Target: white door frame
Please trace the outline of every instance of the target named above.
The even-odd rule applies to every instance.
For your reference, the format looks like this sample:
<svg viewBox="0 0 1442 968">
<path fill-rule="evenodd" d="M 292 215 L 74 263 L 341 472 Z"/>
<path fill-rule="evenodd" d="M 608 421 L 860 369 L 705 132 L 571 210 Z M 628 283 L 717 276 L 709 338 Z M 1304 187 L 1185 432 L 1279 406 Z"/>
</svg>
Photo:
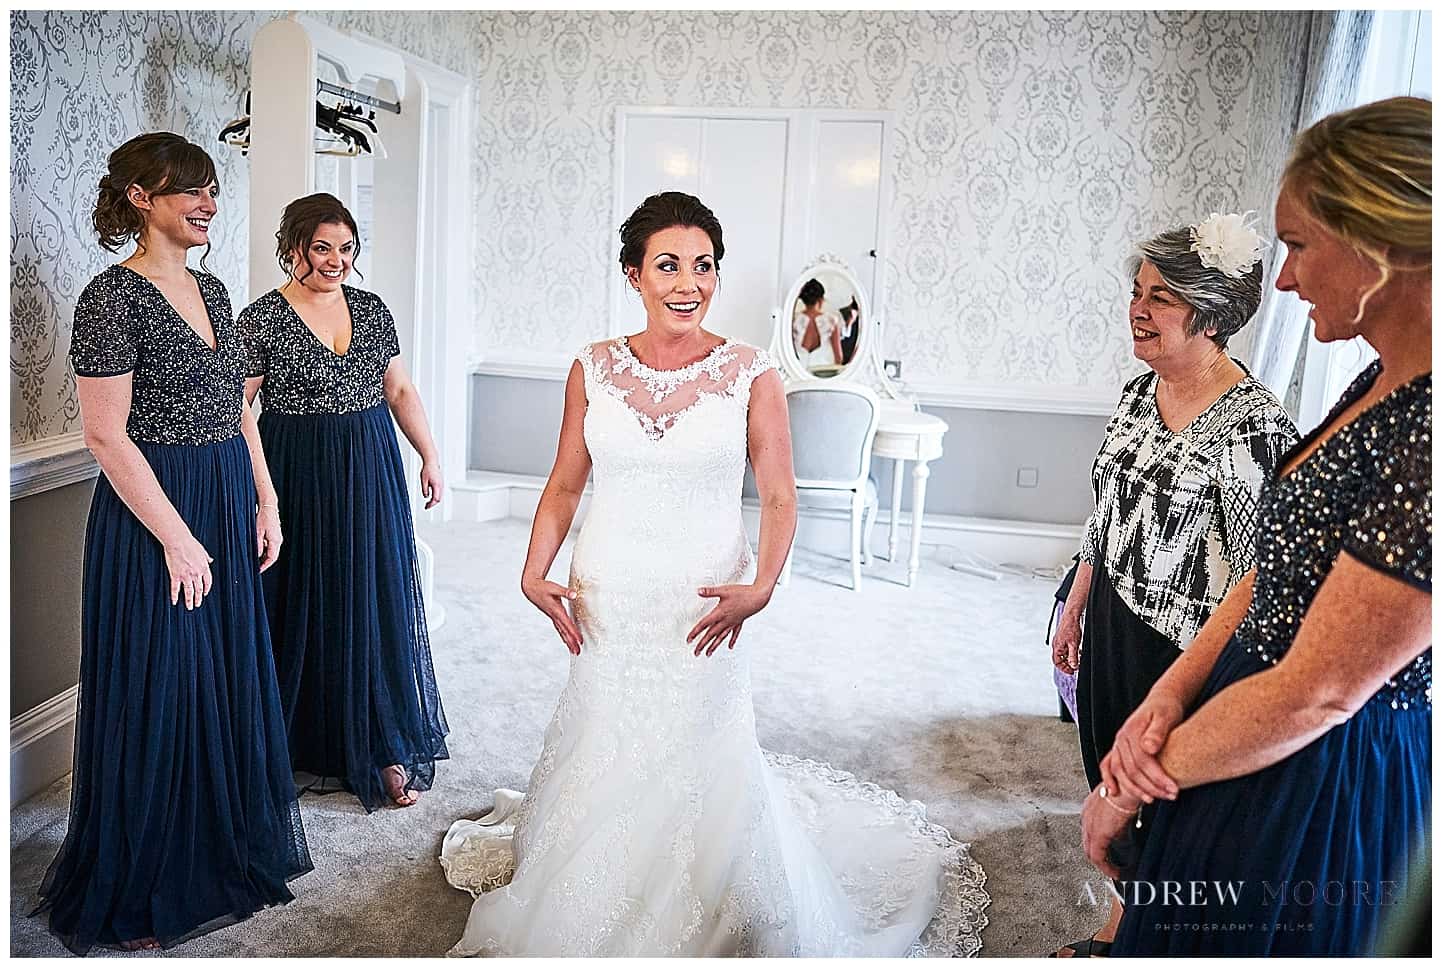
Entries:
<svg viewBox="0 0 1442 968">
<path fill-rule="evenodd" d="M 467 360 L 471 334 L 470 285 L 472 238 L 472 182 L 470 167 L 471 83 L 464 77 L 385 43 L 380 45 L 399 52 L 411 77 L 424 89 L 420 176 L 420 223 L 416 253 L 418 286 L 429 285 L 427 266 L 444 266 L 445 292 L 416 295 L 417 312 L 411 345 L 402 344 L 408 369 L 425 405 L 427 417 L 440 454 L 447 491 L 465 479 L 467 468 L 468 426 Z M 446 147 L 446 185 L 435 185 L 428 149 L 430 138 L 430 106 L 443 105 L 450 111 L 450 129 Z M 413 510 L 419 520 L 444 521 L 453 517 L 453 499 L 445 499 L 438 507 L 426 512 L 418 493 L 419 457 L 403 446 L 409 490 L 413 496 Z M 438 212 L 457 212 L 460 217 L 444 220 L 443 244 L 437 245 L 427 230 L 435 228 L 437 212 L 424 210 L 433 198 Z M 441 310 L 440 318 L 425 310 L 430 306 Z"/>
</svg>

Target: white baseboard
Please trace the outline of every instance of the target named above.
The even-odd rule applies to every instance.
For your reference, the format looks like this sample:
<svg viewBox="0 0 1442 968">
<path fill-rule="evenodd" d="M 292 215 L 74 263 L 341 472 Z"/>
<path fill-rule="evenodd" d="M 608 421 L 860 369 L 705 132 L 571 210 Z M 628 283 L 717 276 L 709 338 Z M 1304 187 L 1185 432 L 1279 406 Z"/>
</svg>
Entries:
<svg viewBox="0 0 1442 968">
<path fill-rule="evenodd" d="M 513 518 L 528 520 L 534 517 L 546 479 L 538 476 L 486 471 L 470 471 L 465 480 L 452 486 L 453 503 L 453 519 L 482 522 Z M 583 493 L 573 525 L 573 529 L 579 525 L 589 504 L 592 489 L 589 483 Z"/>
<path fill-rule="evenodd" d="M 511 478 L 521 479 L 519 475 L 483 474 L 474 471 L 467 474 L 465 479 L 451 484 L 448 496 L 447 520 L 457 520 L 481 522 L 501 519 L 510 516 Z"/>
<path fill-rule="evenodd" d="M 1083 527 L 929 513 L 925 517 L 921 542 L 923 555 L 950 557 L 942 549 L 975 555 L 997 564 L 1009 564 L 1031 569 L 1052 569 L 1068 562 L 1079 546 Z M 848 510 L 803 509 L 798 512 L 796 545 L 803 548 L 847 559 L 850 553 L 850 519 Z M 870 536 L 870 553 L 884 560 L 887 554 L 890 523 L 889 509 L 880 509 Z M 896 561 L 904 562 L 910 554 L 911 514 L 904 512 L 898 518 Z M 749 535 L 754 543 L 759 525 L 759 509 L 748 502 L 742 507 Z"/>
<path fill-rule="evenodd" d="M 83 432 L 75 431 L 11 447 L 11 501 L 93 478 L 99 474 L 99 467 L 83 441 Z"/>
<path fill-rule="evenodd" d="M 78 690 L 78 685 L 70 688 L 11 720 L 10 788 L 12 806 L 45 788 L 71 771 L 72 765 Z"/>
<path fill-rule="evenodd" d="M 926 514 L 922 539 L 923 549 L 950 548 L 975 554 L 992 561 L 1034 568 L 1052 568 L 1067 562 L 1079 547 L 1083 527 L 953 515 Z M 527 520 L 533 518 L 545 480 L 536 476 L 472 470 L 466 480 L 453 486 L 456 518 L 485 522 L 511 517 Z M 803 510 L 799 513 L 797 543 L 802 547 L 840 556 L 849 555 L 849 516 L 845 510 Z M 872 552 L 886 553 L 889 508 L 881 508 L 872 536 Z M 909 553 L 911 514 L 903 513 L 898 520 L 898 560 L 904 559 Z M 753 501 L 743 502 L 743 516 L 752 542 L 756 541 L 759 513 Z M 591 493 L 588 487 L 576 516 L 577 525 L 582 520 Z"/>
</svg>

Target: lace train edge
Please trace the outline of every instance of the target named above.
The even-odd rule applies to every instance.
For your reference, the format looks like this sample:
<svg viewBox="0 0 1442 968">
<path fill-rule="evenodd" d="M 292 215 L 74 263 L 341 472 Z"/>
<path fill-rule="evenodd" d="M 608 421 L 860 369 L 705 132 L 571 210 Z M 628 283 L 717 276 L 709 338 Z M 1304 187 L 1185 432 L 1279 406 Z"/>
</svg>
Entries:
<svg viewBox="0 0 1442 968">
<path fill-rule="evenodd" d="M 971 857 L 969 844 L 960 842 L 944 827 L 928 819 L 925 803 L 903 798 L 896 792 L 820 761 L 763 749 L 765 761 L 775 770 L 797 772 L 858 796 L 862 799 L 906 819 L 915 831 L 936 846 L 943 855 L 943 882 L 936 914 L 920 938 L 912 944 L 907 957 L 975 957 L 982 949 L 981 932 L 990 922 L 984 911 L 992 901 L 985 887 L 987 876 L 980 864 Z"/>
<path fill-rule="evenodd" d="M 987 876 L 981 865 L 970 856 L 969 844 L 958 841 L 946 828 L 930 820 L 923 802 L 904 799 L 896 792 L 817 760 L 762 750 L 768 766 L 779 772 L 799 773 L 847 793 L 905 819 L 916 833 L 936 847 L 942 855 L 942 879 L 937 910 L 928 926 L 910 948 L 907 957 L 975 957 L 982 949 L 981 933 L 990 922 L 985 912 L 992 900 L 985 888 Z M 521 796 L 517 791 L 497 789 L 494 809 L 479 820 L 456 820 L 445 835 L 439 860 L 449 884 L 474 896 L 507 886 L 516 868 L 512 848 L 513 818 Z"/>
</svg>

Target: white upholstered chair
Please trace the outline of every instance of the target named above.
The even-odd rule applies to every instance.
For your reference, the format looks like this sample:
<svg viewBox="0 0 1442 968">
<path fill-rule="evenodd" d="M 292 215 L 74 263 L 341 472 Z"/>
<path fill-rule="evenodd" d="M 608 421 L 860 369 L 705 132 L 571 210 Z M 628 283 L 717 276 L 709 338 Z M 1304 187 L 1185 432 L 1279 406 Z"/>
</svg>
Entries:
<svg viewBox="0 0 1442 968">
<path fill-rule="evenodd" d="M 880 400 L 870 388 L 858 384 L 829 381 L 810 381 L 790 386 L 786 391 L 799 508 L 850 510 L 852 589 L 859 590 L 862 563 L 869 561 L 869 533 L 876 516 L 878 502 L 876 484 L 870 477 L 872 448 L 880 412 Z M 789 552 L 781 580 L 788 581 L 792 556 Z"/>
</svg>

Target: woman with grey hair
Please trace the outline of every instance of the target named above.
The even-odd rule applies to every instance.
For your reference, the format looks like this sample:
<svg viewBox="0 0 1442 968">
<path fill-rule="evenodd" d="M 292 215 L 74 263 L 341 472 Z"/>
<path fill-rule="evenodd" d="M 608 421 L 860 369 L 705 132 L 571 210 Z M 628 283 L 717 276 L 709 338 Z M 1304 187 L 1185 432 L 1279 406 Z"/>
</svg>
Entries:
<svg viewBox="0 0 1442 968">
<path fill-rule="evenodd" d="M 1141 244 L 1127 266 L 1133 280 L 1129 316 L 1134 355 L 1151 369 L 1125 386 L 1093 466 L 1095 509 L 1086 525 L 1076 577 L 1053 639 L 1053 662 L 1061 672 L 1077 674 L 1077 707 L 1083 764 L 1091 788 L 1101 783 L 1100 762 L 1110 750 L 1118 730 L 1227 594 L 1252 568 L 1259 493 L 1282 455 L 1297 439 L 1296 429 L 1273 394 L 1225 351 L 1227 341 L 1251 319 L 1260 304 L 1263 273 L 1260 238 L 1239 215 L 1213 215 L 1198 225 L 1171 230 Z M 1059 956 L 1106 955 L 1123 910 L 1115 898 L 1109 923 L 1090 938 L 1064 947 Z M 1129 844 L 1119 844 L 1118 866 L 1125 871 L 1149 828 L 1144 808 Z"/>
</svg>

